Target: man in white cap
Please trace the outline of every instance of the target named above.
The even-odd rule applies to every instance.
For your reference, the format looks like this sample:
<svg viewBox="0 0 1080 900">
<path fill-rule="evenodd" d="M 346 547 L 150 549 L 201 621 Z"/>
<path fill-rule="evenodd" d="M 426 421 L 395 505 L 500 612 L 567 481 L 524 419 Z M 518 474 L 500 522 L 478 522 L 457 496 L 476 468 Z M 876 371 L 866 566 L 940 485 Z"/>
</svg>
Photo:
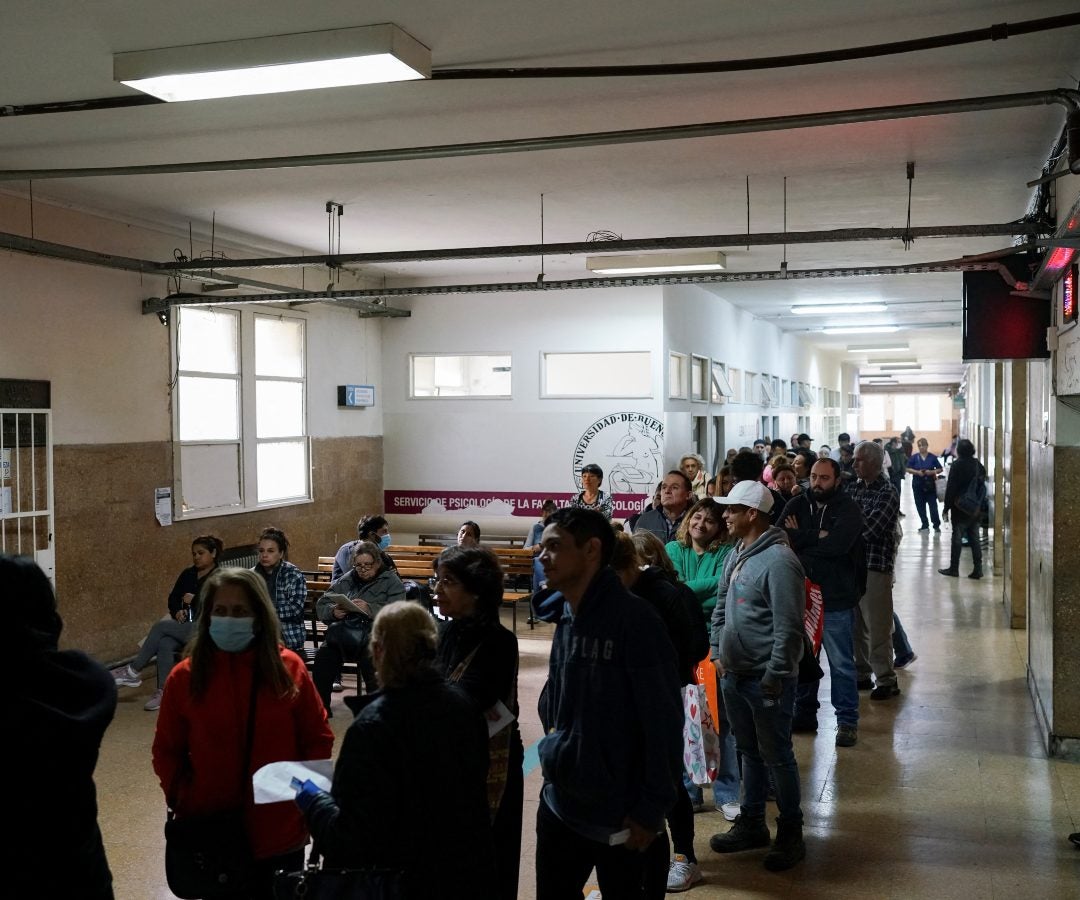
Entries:
<svg viewBox="0 0 1080 900">
<path fill-rule="evenodd" d="M 730 831 L 712 836 L 710 846 L 718 854 L 770 846 L 770 834 L 765 818 L 767 787 L 771 773 L 779 813 L 776 838 L 763 863 L 771 872 L 789 869 L 804 857 L 799 771 L 790 739 L 799 666 L 804 646 L 805 583 L 803 570 L 782 529 L 771 526 L 772 494 L 762 483 L 748 480 L 738 482 L 727 496 L 713 499 L 725 505 L 724 520 L 737 545 L 725 562 L 712 621 L 711 657 L 722 676 L 721 688 L 728 717 L 743 763 L 743 794 L 740 813 Z"/>
</svg>

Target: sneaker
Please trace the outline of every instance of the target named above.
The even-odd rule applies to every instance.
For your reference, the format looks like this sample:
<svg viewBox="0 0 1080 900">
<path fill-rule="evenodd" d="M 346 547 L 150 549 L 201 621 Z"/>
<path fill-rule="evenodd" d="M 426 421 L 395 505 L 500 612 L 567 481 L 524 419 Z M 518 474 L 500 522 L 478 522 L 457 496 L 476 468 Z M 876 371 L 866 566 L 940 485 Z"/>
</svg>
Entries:
<svg viewBox="0 0 1080 900">
<path fill-rule="evenodd" d="M 734 822 L 741 812 L 741 807 L 739 801 L 732 801 L 721 804 L 718 809 L 727 821 Z"/>
<path fill-rule="evenodd" d="M 901 693 L 899 686 L 895 684 L 891 685 L 879 685 L 871 691 L 870 700 L 885 700 L 897 696 Z"/>
<path fill-rule="evenodd" d="M 925 525 L 924 525 L 917 530 L 920 532 L 924 532 L 929 531 L 929 526 Z"/>
<path fill-rule="evenodd" d="M 710 848 L 716 853 L 728 853 L 737 852 L 770 846 L 770 833 L 763 816 L 751 819 L 741 813 L 735 820 L 733 826 L 726 832 L 714 834 L 710 839 Z"/>
<path fill-rule="evenodd" d="M 340 682 L 333 682 L 332 687 L 332 693 L 340 693 L 344 691 L 344 685 Z"/>
<path fill-rule="evenodd" d="M 848 724 L 840 724 L 837 728 L 837 733 L 835 741 L 835 746 L 840 747 L 850 747 L 855 746 L 858 740 L 858 733 L 857 726 Z"/>
<path fill-rule="evenodd" d="M 697 864 L 689 861 L 684 854 L 676 854 L 671 862 L 667 879 L 666 891 L 671 893 L 687 891 L 695 885 L 703 882 L 704 878 Z"/>
<path fill-rule="evenodd" d="M 130 687 L 139 687 L 142 682 L 138 672 L 129 664 L 112 670 L 111 673 L 117 686 Z"/>
<path fill-rule="evenodd" d="M 864 679 L 859 679 L 857 682 L 857 691 L 869 691 L 873 689 L 874 685 L 873 680 L 869 678 Z"/>
<path fill-rule="evenodd" d="M 917 654 L 913 652 L 896 658 L 893 665 L 894 669 L 901 669 L 905 668 L 918 659 Z"/>
<path fill-rule="evenodd" d="M 151 696 L 144 706 L 144 710 L 149 711 L 158 711 L 162 703 L 163 689 L 158 689 Z"/>
</svg>

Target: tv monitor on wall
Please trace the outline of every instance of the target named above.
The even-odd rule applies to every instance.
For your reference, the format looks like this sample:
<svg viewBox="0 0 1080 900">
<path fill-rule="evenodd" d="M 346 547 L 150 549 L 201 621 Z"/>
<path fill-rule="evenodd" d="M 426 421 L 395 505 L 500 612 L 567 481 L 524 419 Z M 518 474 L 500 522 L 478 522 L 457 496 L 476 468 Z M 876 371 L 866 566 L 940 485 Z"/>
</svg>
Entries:
<svg viewBox="0 0 1080 900">
<path fill-rule="evenodd" d="M 1047 343 L 1047 330 L 1052 324 L 1052 305 L 1050 301 L 1012 295 L 1013 288 L 995 271 L 972 271 L 963 273 L 963 361 L 994 361 L 1028 359 L 1047 359 L 1051 356 Z"/>
</svg>

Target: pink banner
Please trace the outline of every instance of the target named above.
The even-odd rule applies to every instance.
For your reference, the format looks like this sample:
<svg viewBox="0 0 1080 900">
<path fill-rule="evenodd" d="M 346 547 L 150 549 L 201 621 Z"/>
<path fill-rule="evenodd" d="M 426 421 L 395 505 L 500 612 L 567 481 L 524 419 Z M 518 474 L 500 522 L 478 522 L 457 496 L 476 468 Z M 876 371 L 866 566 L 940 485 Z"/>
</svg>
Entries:
<svg viewBox="0 0 1080 900">
<path fill-rule="evenodd" d="M 570 493 L 559 493 L 479 491 L 400 491 L 386 490 L 384 494 L 384 509 L 387 514 L 456 513 L 491 516 L 508 515 L 539 518 L 544 499 L 553 499 L 559 507 L 567 504 L 577 495 Z M 645 494 L 620 494 L 614 496 L 614 518 L 623 519 L 641 510 Z"/>
</svg>

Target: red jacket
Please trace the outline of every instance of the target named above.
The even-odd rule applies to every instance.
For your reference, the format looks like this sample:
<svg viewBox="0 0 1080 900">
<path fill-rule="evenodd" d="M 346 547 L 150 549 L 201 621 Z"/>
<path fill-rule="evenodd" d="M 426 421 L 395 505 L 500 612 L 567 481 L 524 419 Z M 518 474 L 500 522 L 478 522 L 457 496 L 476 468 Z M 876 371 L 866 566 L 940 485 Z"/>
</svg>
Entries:
<svg viewBox="0 0 1080 900">
<path fill-rule="evenodd" d="M 239 777 L 245 744 L 254 650 L 233 653 L 217 650 L 208 691 L 197 701 L 191 696 L 191 659 L 182 660 L 172 671 L 166 683 L 153 744 L 153 765 L 169 805 L 179 817 L 222 811 L 246 804 L 248 832 L 256 859 L 263 859 L 302 847 L 309 838 L 300 810 L 290 801 L 253 806 L 249 779 L 245 789 Z M 274 695 L 268 686 L 261 686 L 257 697 L 255 730 L 248 772 L 253 773 L 270 761 L 331 759 L 333 738 L 324 707 L 302 660 L 293 652 L 281 647 L 282 662 L 300 689 L 296 696 L 287 700 Z"/>
</svg>

